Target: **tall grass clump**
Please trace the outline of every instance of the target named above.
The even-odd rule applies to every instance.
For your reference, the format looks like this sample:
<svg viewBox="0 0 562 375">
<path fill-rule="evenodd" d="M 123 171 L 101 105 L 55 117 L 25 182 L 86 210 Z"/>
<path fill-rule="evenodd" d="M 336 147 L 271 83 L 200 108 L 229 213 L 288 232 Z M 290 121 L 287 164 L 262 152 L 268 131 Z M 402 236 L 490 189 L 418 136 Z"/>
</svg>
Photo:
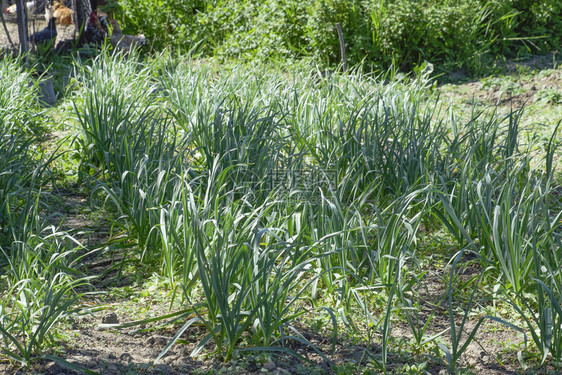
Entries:
<svg viewBox="0 0 562 375">
<path fill-rule="evenodd" d="M 5 57 L 0 60 L 0 121 L 2 121 L 6 131 L 10 131 L 19 132 L 25 129 L 29 130 L 33 128 L 33 120 L 39 111 L 38 91 L 38 87 L 35 83 L 29 70 L 24 69 L 24 65 L 21 60 Z"/>
<path fill-rule="evenodd" d="M 90 163 L 95 171 L 105 164 L 105 152 L 111 145 L 116 135 L 120 140 L 128 135 L 124 133 L 127 123 L 133 123 L 147 114 L 147 109 L 153 102 L 154 98 L 147 94 L 151 92 L 152 84 L 150 69 L 142 64 L 134 57 L 126 58 L 123 54 L 103 52 L 89 65 L 79 61 L 75 61 L 75 75 L 78 86 L 73 103 L 83 136 L 79 141 L 80 148 L 84 156 L 83 165 L 88 168 Z"/>
<path fill-rule="evenodd" d="M 380 184 L 379 189 L 392 200 L 393 194 L 400 192 L 404 194 L 422 187 L 445 167 L 441 149 L 446 139 L 447 129 L 441 124 L 431 121 L 439 109 L 434 106 L 422 107 L 427 90 L 431 85 L 427 75 L 431 72 L 429 68 L 410 82 L 408 77 L 394 77 L 391 73 L 378 77 L 370 77 L 357 72 L 348 76 L 333 76 L 321 82 L 318 91 L 322 93 L 321 100 L 312 95 L 317 89 L 313 86 L 297 87 L 299 95 L 294 98 L 293 110 L 289 112 L 288 120 L 297 150 L 308 155 L 312 163 L 325 170 L 334 171 L 339 178 L 349 174 L 359 187 Z M 386 80 L 390 81 L 387 85 L 380 84 Z"/>
<path fill-rule="evenodd" d="M 449 218 L 444 221 L 451 232 L 461 243 L 470 245 L 470 249 L 482 255 L 484 259 L 492 261 L 503 275 L 507 284 L 516 292 L 522 291 L 532 267 L 531 242 L 537 235 L 531 224 L 534 216 L 534 190 L 543 183 L 540 170 L 530 167 L 533 162 L 529 154 L 528 145 L 520 145 L 519 136 L 519 124 L 521 111 L 501 117 L 494 114 L 488 119 L 479 119 L 479 114 L 469 123 L 464 134 L 458 131 L 451 144 L 452 159 L 459 161 L 451 178 L 440 177 L 440 187 L 447 193 L 438 209 Z"/>
<path fill-rule="evenodd" d="M 76 310 L 75 304 L 83 295 L 84 287 L 89 285 L 89 278 L 79 271 L 79 264 L 82 257 L 77 255 L 78 242 L 64 233 L 60 233 L 52 227 L 43 227 L 37 214 L 29 217 L 24 230 L 23 240 L 13 242 L 9 249 L 1 249 L 8 263 L 1 281 L 6 288 L 1 292 L 2 298 L 0 304 L 0 330 L 2 341 L 0 352 L 10 360 L 18 363 L 22 366 L 28 366 L 32 360 L 46 358 L 45 349 L 57 339 L 57 324 Z"/>
<path fill-rule="evenodd" d="M 37 87 L 31 77 L 30 72 L 24 69 L 20 60 L 14 60 L 10 58 L 2 58 L 0 62 L 0 246 L 7 246 L 14 240 L 20 238 L 21 230 L 35 205 L 38 191 L 41 187 L 45 164 L 33 155 L 32 146 L 36 136 L 29 130 L 34 129 L 33 118 L 39 110 L 37 98 Z"/>
<path fill-rule="evenodd" d="M 521 145 L 518 134 L 518 123 L 522 112 L 514 112 L 503 118 L 494 116 L 480 124 L 484 127 L 475 127 L 476 122 L 469 124 L 467 133 L 455 138 L 455 146 L 464 156 L 463 162 L 458 167 L 459 178 L 447 187 L 441 180 L 443 189 L 449 189 L 447 195 L 441 195 L 441 205 L 435 206 L 437 214 L 449 230 L 466 248 L 478 254 L 491 277 L 495 278 L 496 287 L 504 290 L 515 310 L 520 313 L 531 336 L 541 354 L 543 363 L 550 354 L 557 362 L 560 358 L 560 325 L 559 260 L 561 214 L 559 203 L 552 199 L 554 179 L 552 173 L 553 152 L 557 147 L 554 141 L 556 132 L 552 135 L 543 164 L 532 159 L 529 145 Z"/>
<path fill-rule="evenodd" d="M 535 341 L 556 358 L 559 352 L 555 336 L 558 266 L 555 249 L 560 240 L 560 216 L 551 198 L 554 155 L 549 151 L 547 176 L 530 156 L 531 146 L 520 141 L 520 111 L 504 116 L 474 111 L 464 124 L 427 97 L 433 85 L 430 65 L 411 78 L 394 73 L 372 77 L 357 71 L 326 76 L 302 71 L 266 74 L 268 69 L 235 67 L 227 71 L 216 71 L 211 67 L 169 60 L 157 66 L 144 67 L 115 56 L 102 56 L 79 74 L 81 101 L 77 101 L 75 111 L 82 134 L 80 149 L 94 188 L 114 207 L 114 221 L 128 230 L 127 240 L 137 248 L 140 260 L 153 259 L 161 273 L 172 281 L 176 297 L 192 313 L 165 351 L 193 324 L 202 324 L 207 332 L 191 354 L 198 354 L 209 344 L 223 360 L 229 360 L 242 345 L 289 352 L 288 341 L 309 344 L 296 327 L 295 320 L 307 311 L 301 307 L 305 299 L 317 308 L 324 303 L 336 329 L 338 316 L 351 331 L 359 329 L 350 321 L 354 311 L 363 312 L 371 331 L 380 328 L 383 333 L 383 370 L 389 358 L 390 328 L 396 304 L 412 313 L 413 285 L 425 275 L 418 267 L 418 239 L 438 229 L 455 239 L 462 254 L 473 253 L 484 269 L 477 285 L 496 283 L 536 332 Z M 454 257 L 449 290 L 452 347 L 442 346 L 452 371 L 477 332 L 479 325 L 460 341 L 480 289 L 473 290 L 459 331 L 453 307 L 453 283 L 463 258 Z M 437 337 L 423 338 L 428 326 L 409 314 L 409 321 L 420 346 Z M 374 314 L 365 296 L 375 291 L 386 301 L 385 311 Z M 542 300 L 545 308 L 538 311 L 529 293 Z M 106 84 L 108 76 L 132 92 Z M 113 72 L 99 71 L 114 63 Z"/>
<path fill-rule="evenodd" d="M 426 202 L 423 188 L 429 180 L 421 181 L 432 169 L 447 168 L 444 158 L 439 159 L 440 144 L 431 145 L 445 134 L 444 127 L 415 144 L 415 135 L 434 130 L 431 120 L 437 108 L 422 109 L 422 99 L 429 85 L 425 75 L 411 83 L 405 78 L 393 78 L 388 86 L 358 73 L 321 79 L 309 73 L 299 73 L 292 77 L 274 74 L 262 80 L 254 71 L 236 70 L 219 75 L 212 74 L 204 67 L 177 66 L 160 76 L 163 100 L 169 104 L 168 113 L 182 130 L 190 151 L 183 165 L 197 177 L 183 172 L 181 185 L 177 184 L 169 204 L 160 207 L 164 257 L 169 270 L 184 268 L 182 282 L 188 292 L 195 282 L 202 284 L 206 302 L 191 301 L 189 292 L 185 297 L 198 315 L 186 323 L 176 336 L 196 322 L 203 322 L 209 333 L 195 350 L 195 355 L 212 339 L 223 358 L 229 358 L 247 331 L 254 345 L 282 345 L 287 338 L 285 331 L 296 332 L 290 322 L 303 311 L 291 312 L 294 302 L 310 292 L 315 300 L 320 287 L 328 288 L 327 295 L 334 295 L 344 317 L 353 300 L 366 306 L 359 295 L 376 284 L 393 291 L 401 276 L 400 270 L 414 255 L 414 244 Z M 396 145 L 408 138 L 401 152 L 395 152 L 387 138 L 397 122 L 402 129 L 396 136 Z M 413 165 L 399 169 L 380 167 L 386 158 Z M 296 333 L 290 340 L 305 340 Z M 270 173 L 276 177 L 262 185 Z M 382 150 L 371 151 L 378 141 Z"/>
<path fill-rule="evenodd" d="M 123 224 L 138 241 L 138 245 L 143 254 L 149 249 L 157 247 L 160 240 L 155 229 L 160 220 L 158 209 L 169 204 L 176 184 L 180 184 L 180 177 L 184 175 L 182 147 L 174 142 L 173 137 L 170 141 L 166 133 L 168 122 L 159 120 L 143 118 L 135 124 L 123 124 L 124 127 L 129 127 L 136 129 L 133 134 L 116 134 L 114 138 L 113 147 L 105 151 L 106 159 L 106 168 L 111 171 L 111 178 L 97 182 L 96 189 L 102 189 L 119 213 L 119 219 L 124 219 Z"/>
<path fill-rule="evenodd" d="M 82 100 L 75 102 L 75 112 L 82 134 L 79 145 L 83 159 L 83 170 L 98 177 L 93 184 L 95 191 L 104 191 L 119 214 L 118 223 L 129 230 L 138 243 L 139 250 L 144 255 L 149 248 L 158 247 L 160 243 L 159 232 L 153 229 L 161 222 L 157 208 L 168 201 L 173 188 L 169 181 L 182 173 L 176 171 L 183 157 L 181 139 L 177 138 L 171 125 L 154 106 L 157 97 L 146 94 L 153 88 L 150 67 L 143 67 L 136 59 L 125 59 L 123 55 L 103 53 L 90 66 L 78 65 L 78 80 L 82 85 L 79 91 Z"/>
<path fill-rule="evenodd" d="M 40 113 L 36 83 L 31 78 L 31 73 L 24 69 L 20 60 L 0 59 L 0 265 L 0 286 L 0 334 L 1 340 L 0 353 L 3 357 L 24 367 L 29 365 L 31 361 L 48 357 L 46 348 L 58 338 L 57 324 L 72 312 L 81 292 L 76 291 L 88 285 L 88 278 L 78 271 L 80 259 L 77 249 L 81 247 L 76 240 L 46 224 L 50 210 L 42 191 L 46 185 L 50 164 L 57 156 L 56 151 L 48 157 L 36 153 L 35 117 Z"/>
<path fill-rule="evenodd" d="M 212 237 L 207 237 L 205 247 L 198 250 L 197 257 L 199 273 L 206 300 L 206 317 L 202 319 L 217 346 L 219 353 L 223 353 L 226 360 L 230 359 L 234 349 L 244 333 L 251 329 L 258 344 L 269 346 L 279 337 L 281 327 L 290 323 L 290 305 L 298 299 L 298 290 L 292 290 L 297 294 L 289 298 L 289 292 L 297 285 L 305 264 L 291 265 L 287 256 L 291 249 L 286 246 L 276 246 L 263 239 L 268 230 L 259 228 L 259 216 L 262 212 L 242 212 L 233 207 L 215 224 L 211 221 L 206 221 L 207 233 L 213 233 Z"/>
<path fill-rule="evenodd" d="M 511 220 L 516 224 L 521 220 L 518 226 L 512 224 L 509 228 L 521 232 L 520 237 L 524 239 L 528 249 L 527 254 L 531 259 L 530 276 L 527 284 L 522 292 L 515 294 L 513 306 L 521 314 L 534 342 L 541 353 L 541 364 L 550 356 L 558 364 L 562 358 L 562 332 L 560 328 L 562 321 L 562 277 L 561 273 L 562 261 L 559 251 L 562 247 L 562 212 L 559 201 L 552 199 L 553 193 L 552 189 L 557 188 L 557 182 L 552 172 L 552 163 L 553 157 L 560 144 L 555 142 L 556 136 L 559 126 L 557 126 L 547 147 L 545 159 L 545 174 L 541 184 L 535 184 L 524 199 L 518 205 L 526 207 L 525 215 L 520 215 Z M 529 227 L 526 233 L 519 228 Z"/>
<path fill-rule="evenodd" d="M 183 201 L 179 202 L 182 212 L 184 241 L 189 241 L 183 251 L 191 251 L 189 258 L 196 272 L 205 297 L 203 302 L 193 301 L 189 291 L 193 276 L 184 280 L 184 296 L 197 316 L 188 321 L 178 333 L 174 340 L 193 323 L 199 322 L 207 328 L 207 334 L 191 353 L 196 356 L 210 340 L 214 342 L 217 354 L 225 360 L 229 360 L 245 334 L 249 333 L 252 345 L 268 347 L 277 343 L 284 337 L 283 330 L 291 327 L 292 320 L 303 312 L 293 311 L 292 306 L 305 291 L 306 281 L 301 286 L 301 281 L 310 268 L 311 259 L 305 255 L 309 250 L 298 249 L 302 245 L 286 242 L 284 230 L 291 217 L 276 212 L 277 205 L 274 194 L 257 204 L 254 200 L 245 197 L 237 198 L 232 196 L 229 170 L 220 168 L 221 161 L 216 160 L 215 165 L 205 177 L 209 183 L 192 188 L 185 185 Z"/>
<path fill-rule="evenodd" d="M 34 173 L 36 165 L 29 155 L 28 150 L 33 141 L 32 138 L 22 133 L 12 132 L 4 122 L 6 120 L 0 119 L 0 246 L 5 246 L 15 239 L 19 237 L 17 232 L 20 230 L 35 202 L 35 190 L 37 187 L 34 183 L 35 177 Z"/>
<path fill-rule="evenodd" d="M 545 203 L 545 191 L 541 191 L 538 186 L 532 196 L 531 216 L 532 215 L 530 226 L 535 230 L 535 235 L 530 238 L 529 244 L 532 261 L 532 276 L 529 280 L 526 289 L 527 293 L 516 293 L 514 306 L 521 315 L 525 322 L 533 340 L 541 353 L 543 362 L 550 356 L 558 363 L 562 358 L 562 331 L 560 327 L 562 320 L 562 306 L 560 302 L 562 297 L 562 281 L 560 271 L 562 265 L 559 251 L 562 246 L 562 212 L 553 212 Z"/>
</svg>

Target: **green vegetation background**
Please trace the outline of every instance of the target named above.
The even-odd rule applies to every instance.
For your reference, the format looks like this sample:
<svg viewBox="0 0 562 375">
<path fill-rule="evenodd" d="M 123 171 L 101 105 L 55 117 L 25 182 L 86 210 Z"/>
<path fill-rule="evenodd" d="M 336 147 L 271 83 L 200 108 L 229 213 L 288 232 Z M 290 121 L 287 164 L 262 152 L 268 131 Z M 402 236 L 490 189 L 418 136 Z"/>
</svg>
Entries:
<svg viewBox="0 0 562 375">
<path fill-rule="evenodd" d="M 384 69 L 393 64 L 404 70 L 409 70 L 426 60 L 448 69 L 466 68 L 471 73 L 489 65 L 496 56 L 514 57 L 557 50 L 562 43 L 562 0 L 286 0 L 111 0 L 107 6 L 121 17 L 128 33 L 144 33 L 156 50 L 169 47 L 182 51 L 195 51 L 207 56 L 214 56 L 224 59 L 234 58 L 246 60 L 282 60 L 304 58 L 326 67 L 340 62 L 339 44 L 335 26 L 338 21 L 342 25 L 348 60 L 351 64 L 361 64 L 370 69 Z"/>
</svg>

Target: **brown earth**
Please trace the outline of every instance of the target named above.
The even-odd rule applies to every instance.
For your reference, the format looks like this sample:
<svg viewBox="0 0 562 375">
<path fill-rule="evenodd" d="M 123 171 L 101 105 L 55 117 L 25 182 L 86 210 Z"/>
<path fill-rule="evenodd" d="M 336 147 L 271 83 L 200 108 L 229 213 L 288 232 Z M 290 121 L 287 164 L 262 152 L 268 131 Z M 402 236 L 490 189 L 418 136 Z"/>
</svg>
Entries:
<svg viewBox="0 0 562 375">
<path fill-rule="evenodd" d="M 505 63 L 502 74 L 477 80 L 469 80 L 462 71 L 454 72 L 447 79 L 454 82 L 439 86 L 439 91 L 444 99 L 451 99 L 453 103 L 463 102 L 468 106 L 497 106 L 501 110 L 515 110 L 542 100 L 555 107 L 562 104 L 562 63 L 557 52 L 544 55 L 539 55 L 520 60 L 511 60 Z M 553 96 L 542 95 L 546 90 L 551 90 Z M 554 95 L 557 91 L 560 95 Z"/>
</svg>

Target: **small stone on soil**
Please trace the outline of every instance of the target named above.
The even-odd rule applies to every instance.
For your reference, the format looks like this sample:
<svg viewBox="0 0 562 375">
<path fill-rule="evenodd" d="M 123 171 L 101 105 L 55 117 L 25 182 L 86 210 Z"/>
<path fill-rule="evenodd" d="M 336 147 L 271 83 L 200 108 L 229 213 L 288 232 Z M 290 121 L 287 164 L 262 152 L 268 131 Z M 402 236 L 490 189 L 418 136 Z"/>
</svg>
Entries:
<svg viewBox="0 0 562 375">
<path fill-rule="evenodd" d="M 125 362 L 130 362 L 134 359 L 133 358 L 128 352 L 124 352 L 126 353 L 121 354 L 120 358 L 119 356 L 120 361 Z"/>
<path fill-rule="evenodd" d="M 269 362 L 264 363 L 263 367 L 268 370 L 271 371 L 272 371 L 277 368 L 276 364 L 272 361 L 267 361 Z"/>
<path fill-rule="evenodd" d="M 154 346 L 152 345 L 159 346 L 163 346 L 167 345 L 170 339 L 169 338 L 164 336 L 155 335 L 150 337 L 146 340 L 145 345 L 147 345 Z"/>
<path fill-rule="evenodd" d="M 102 317 L 102 324 L 119 324 L 119 321 L 117 315 L 114 313 L 108 313 Z"/>
</svg>

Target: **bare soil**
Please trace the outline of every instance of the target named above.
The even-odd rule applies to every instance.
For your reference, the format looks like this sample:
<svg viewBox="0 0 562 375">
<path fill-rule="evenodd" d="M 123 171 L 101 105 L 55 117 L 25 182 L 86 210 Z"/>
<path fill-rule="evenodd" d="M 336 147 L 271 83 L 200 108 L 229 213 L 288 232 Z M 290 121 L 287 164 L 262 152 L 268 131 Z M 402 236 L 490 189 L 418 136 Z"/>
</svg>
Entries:
<svg viewBox="0 0 562 375">
<path fill-rule="evenodd" d="M 514 77 L 513 81 L 483 83 L 480 81 L 466 83 L 459 87 L 462 91 L 463 96 L 471 99 L 471 104 L 490 105 L 497 105 L 501 108 L 508 109 L 518 109 L 540 99 L 537 95 L 541 90 L 562 90 L 562 69 L 543 76 L 535 75 L 532 77 Z"/>
</svg>

